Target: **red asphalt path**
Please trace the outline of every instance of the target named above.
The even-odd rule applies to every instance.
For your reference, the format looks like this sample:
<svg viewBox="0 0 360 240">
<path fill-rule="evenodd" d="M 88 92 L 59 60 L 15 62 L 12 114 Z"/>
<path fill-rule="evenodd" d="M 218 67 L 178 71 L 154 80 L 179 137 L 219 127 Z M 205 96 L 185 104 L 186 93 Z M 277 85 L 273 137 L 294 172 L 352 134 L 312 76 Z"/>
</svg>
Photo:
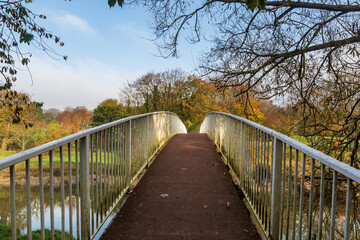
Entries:
<svg viewBox="0 0 360 240">
<path fill-rule="evenodd" d="M 178 134 L 173 137 L 162 150 L 135 188 L 111 224 L 100 239 L 154 239 L 158 240 L 173 239 L 259 239 L 245 207 L 239 196 L 226 167 L 216 150 L 215 146 L 205 134 Z M 229 201 L 230 206 L 226 207 Z"/>
</svg>

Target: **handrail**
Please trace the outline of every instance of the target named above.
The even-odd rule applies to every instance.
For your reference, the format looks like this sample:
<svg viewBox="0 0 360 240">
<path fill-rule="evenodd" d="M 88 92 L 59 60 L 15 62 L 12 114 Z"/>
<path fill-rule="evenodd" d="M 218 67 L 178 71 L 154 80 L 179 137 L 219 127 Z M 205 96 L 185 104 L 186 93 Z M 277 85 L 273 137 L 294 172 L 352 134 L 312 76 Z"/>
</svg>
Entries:
<svg viewBox="0 0 360 240">
<path fill-rule="evenodd" d="M 330 156 L 325 154 L 302 143 L 283 134 L 264 126 L 259 124 L 232 114 L 214 111 L 207 114 L 206 117 L 210 114 L 219 114 L 233 118 L 241 121 L 264 132 L 293 147 L 304 153 L 308 156 L 313 158 L 325 164 L 341 174 L 358 182 L 360 182 L 360 170 L 354 168 Z"/>
<path fill-rule="evenodd" d="M 327 155 L 305 145 L 280 133 L 246 119 L 228 113 L 212 112 L 207 114 L 200 128 L 200 132 L 208 134 L 220 149 L 246 198 L 254 215 L 266 236 L 272 239 L 293 239 L 312 238 L 313 233 L 317 236 L 332 239 L 336 238 L 355 239 L 360 236 L 360 217 L 352 206 L 354 201 L 360 202 L 360 196 L 356 191 L 360 186 L 360 171 Z M 331 192 L 331 198 L 326 198 L 327 192 Z M 344 207 L 345 211 L 339 210 L 339 204 Z M 330 227 L 324 224 L 328 220 Z M 306 216 L 307 221 L 303 222 Z"/>
<path fill-rule="evenodd" d="M 133 120 L 147 116 L 151 116 L 151 115 L 164 113 L 176 115 L 175 113 L 164 111 L 158 111 L 160 112 L 155 112 L 142 114 L 128 117 L 121 119 L 108 123 L 95 127 L 85 130 L 79 132 L 50 142 L 30 149 L 21 152 L 1 159 L 0 164 L 0 170 L 1 170 L 15 164 L 22 162 L 26 160 L 37 156 L 40 154 L 50 151 L 50 150 L 67 144 L 81 138 L 94 133 L 114 126 L 128 121 Z"/>
<path fill-rule="evenodd" d="M 45 238 L 44 184 L 50 184 L 50 229 L 53 240 L 56 231 L 60 229 L 63 239 L 68 232 L 71 238 L 91 239 L 95 236 L 130 187 L 132 182 L 141 172 L 162 145 L 176 133 L 186 133 L 185 126 L 176 114 L 163 111 L 143 114 L 122 119 L 77 133 L 2 159 L 0 159 L 0 170 L 3 174 L 5 169 L 9 168 L 10 172 L 11 214 L 10 218 L 12 235 L 12 239 L 17 239 L 16 202 L 17 176 L 19 163 L 25 162 L 26 182 L 26 217 L 28 239 L 32 238 L 32 205 L 31 186 L 35 182 L 30 180 L 39 177 L 38 182 L 40 193 L 40 209 L 39 213 L 41 221 L 41 238 Z M 55 183 L 60 181 L 60 195 L 61 221 L 61 225 L 55 225 Z M 30 166 L 34 157 L 38 157 L 36 169 Z M 45 172 L 50 175 L 48 183 L 44 182 Z M 69 197 L 67 211 L 65 206 L 66 194 Z M 44 162 L 48 164 L 48 171 L 44 171 Z M 31 174 L 32 170 L 36 170 L 39 174 Z M 58 165 L 55 164 L 55 159 L 59 159 Z M 73 201 L 75 201 L 75 209 L 73 210 Z M 76 222 L 76 229 L 72 224 Z M 69 211 L 67 216 L 64 212 Z"/>
</svg>

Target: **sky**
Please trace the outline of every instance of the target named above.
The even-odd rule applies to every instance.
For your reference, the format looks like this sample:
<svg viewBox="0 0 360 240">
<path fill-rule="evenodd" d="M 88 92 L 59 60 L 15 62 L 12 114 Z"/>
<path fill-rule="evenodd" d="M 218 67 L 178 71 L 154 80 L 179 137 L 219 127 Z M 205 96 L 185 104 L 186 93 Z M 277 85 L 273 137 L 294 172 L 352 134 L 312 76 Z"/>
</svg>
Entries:
<svg viewBox="0 0 360 240">
<path fill-rule="evenodd" d="M 43 109 L 56 108 L 62 110 L 66 107 L 84 106 L 93 110 L 99 103 L 108 98 L 119 98 L 120 89 L 127 81 L 132 82 L 143 75 L 150 71 L 159 72 L 170 69 L 179 68 L 190 73 L 196 73 L 196 65 L 198 57 L 207 45 L 203 43 L 194 45 L 183 43 L 179 44 L 180 58 L 160 58 L 156 45 L 150 40 L 155 38 L 148 24 L 152 21 L 151 15 L 142 7 L 115 7 L 110 9 L 106 0 L 97 0 L 93 1 L 79 0 L 66 1 L 62 0 L 36 0 L 32 3 L 27 5 L 34 13 L 46 15 L 47 19 L 38 21 L 38 23 L 44 26 L 65 43 L 64 48 L 57 45 L 51 45 L 57 53 L 68 56 L 68 60 L 56 59 L 51 58 L 45 53 L 35 48 L 23 48 L 32 53 L 29 66 L 31 72 L 19 71 L 18 78 L 14 85 L 15 89 L 30 94 L 32 100 L 44 103 Z"/>
</svg>

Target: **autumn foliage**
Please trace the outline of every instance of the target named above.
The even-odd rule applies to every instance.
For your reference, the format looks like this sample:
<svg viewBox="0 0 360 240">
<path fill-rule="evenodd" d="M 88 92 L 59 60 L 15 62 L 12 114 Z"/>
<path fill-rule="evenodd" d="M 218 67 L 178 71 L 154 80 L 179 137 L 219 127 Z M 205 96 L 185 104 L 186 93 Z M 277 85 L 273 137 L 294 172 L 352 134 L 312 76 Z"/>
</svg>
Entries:
<svg viewBox="0 0 360 240">
<path fill-rule="evenodd" d="M 1 150 L 24 150 L 77 132 L 88 128 L 91 117 L 89 111 L 85 107 L 67 108 L 62 112 L 53 109 L 45 112 L 42 108 L 42 104 L 32 101 L 27 93 L 21 93 L 11 94 L 9 90 L 4 90 L 0 92 L 0 132 Z M 15 112 L 17 108 L 21 111 L 19 113 Z"/>
<path fill-rule="evenodd" d="M 236 93 L 241 90 L 240 87 L 229 88 L 224 91 L 219 91 L 214 83 L 192 75 L 188 75 L 180 70 L 171 70 L 161 73 L 149 73 L 144 75 L 132 83 L 128 83 L 120 90 L 121 102 L 125 107 L 132 110 L 132 115 L 148 112 L 159 111 L 170 111 L 176 113 L 182 120 L 185 124 L 189 132 L 197 132 L 206 114 L 212 111 L 218 111 L 230 113 L 247 118 L 262 124 L 264 120 L 264 115 L 260 109 L 260 102 L 251 93 L 241 98 L 236 97 Z"/>
</svg>

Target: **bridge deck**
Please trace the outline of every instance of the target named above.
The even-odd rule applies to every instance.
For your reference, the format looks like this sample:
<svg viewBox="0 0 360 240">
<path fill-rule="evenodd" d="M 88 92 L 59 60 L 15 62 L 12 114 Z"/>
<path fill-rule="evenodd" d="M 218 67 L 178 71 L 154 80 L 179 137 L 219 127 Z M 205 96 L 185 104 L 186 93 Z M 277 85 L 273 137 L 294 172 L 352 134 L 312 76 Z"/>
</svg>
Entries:
<svg viewBox="0 0 360 240">
<path fill-rule="evenodd" d="M 180 134 L 173 137 L 162 150 L 129 197 L 112 223 L 103 235 L 101 239 L 226 239 L 259 239 L 245 208 L 234 186 L 226 168 L 208 137 L 204 134 Z M 226 207 L 229 201 L 230 206 Z"/>
</svg>

